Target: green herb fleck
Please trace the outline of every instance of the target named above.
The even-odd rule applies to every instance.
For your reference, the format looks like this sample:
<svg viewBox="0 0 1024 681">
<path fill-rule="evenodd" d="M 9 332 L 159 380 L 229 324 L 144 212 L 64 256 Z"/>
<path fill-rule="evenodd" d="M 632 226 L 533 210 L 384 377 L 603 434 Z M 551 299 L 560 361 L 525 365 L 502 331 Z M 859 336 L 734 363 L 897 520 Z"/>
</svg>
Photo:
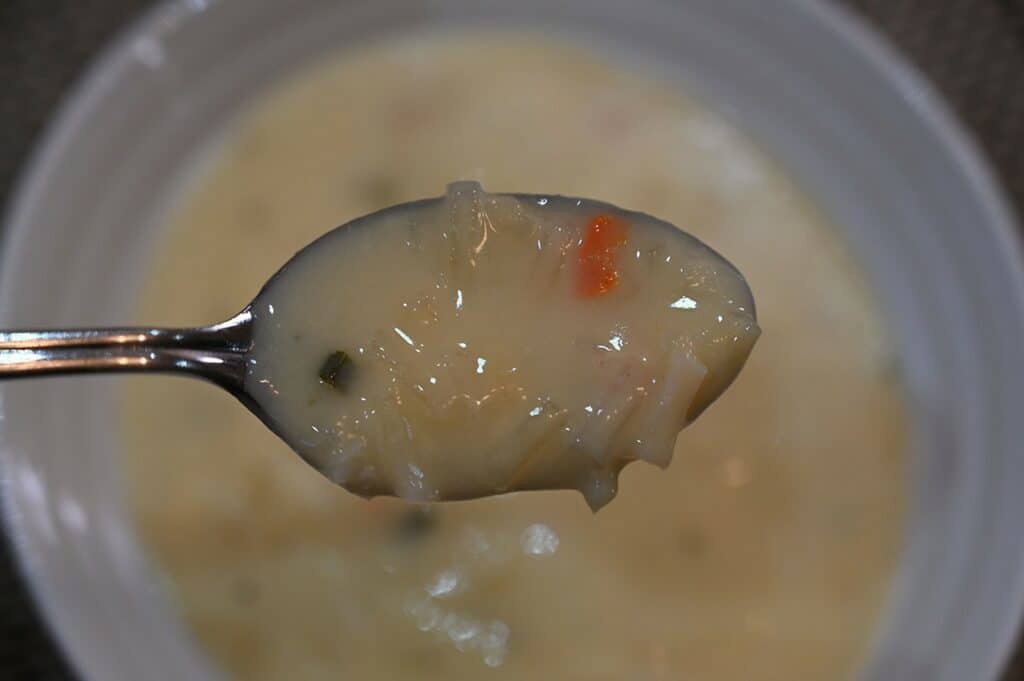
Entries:
<svg viewBox="0 0 1024 681">
<path fill-rule="evenodd" d="M 413 508 L 403 512 L 397 520 L 395 530 L 398 540 L 406 543 L 418 541 L 435 529 L 437 522 L 434 511 L 426 508 Z"/>
<path fill-rule="evenodd" d="M 340 390 L 344 388 L 351 371 L 351 363 L 348 355 L 344 351 L 336 350 L 328 355 L 322 364 L 318 374 L 321 381 L 334 388 Z"/>
</svg>

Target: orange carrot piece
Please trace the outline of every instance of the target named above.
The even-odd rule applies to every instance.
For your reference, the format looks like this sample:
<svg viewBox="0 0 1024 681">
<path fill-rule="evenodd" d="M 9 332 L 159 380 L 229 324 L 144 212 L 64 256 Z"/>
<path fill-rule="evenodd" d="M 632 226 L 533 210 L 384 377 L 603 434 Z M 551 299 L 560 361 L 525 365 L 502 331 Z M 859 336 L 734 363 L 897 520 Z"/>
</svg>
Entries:
<svg viewBox="0 0 1024 681">
<path fill-rule="evenodd" d="M 619 273 L 615 264 L 615 252 L 626 243 L 627 225 L 619 218 L 607 215 L 597 215 L 588 225 L 578 252 L 577 266 L 577 295 L 588 298 L 600 296 L 612 290 L 618 281 Z"/>
</svg>

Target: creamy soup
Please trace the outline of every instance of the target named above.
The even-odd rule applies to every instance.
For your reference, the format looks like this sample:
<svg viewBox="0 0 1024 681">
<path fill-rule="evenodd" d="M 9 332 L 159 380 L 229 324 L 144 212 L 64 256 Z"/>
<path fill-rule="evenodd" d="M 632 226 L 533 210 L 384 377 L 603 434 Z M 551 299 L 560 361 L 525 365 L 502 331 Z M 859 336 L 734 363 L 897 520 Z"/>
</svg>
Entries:
<svg viewBox="0 0 1024 681">
<path fill-rule="evenodd" d="M 207 150 L 170 216 L 142 293 L 139 323 L 202 324 L 232 316 L 290 256 L 331 227 L 392 204 L 436 195 L 452 179 L 476 179 L 491 191 L 593 197 L 660 217 L 710 244 L 737 266 L 755 292 L 762 337 L 736 382 L 680 436 L 668 470 L 638 464 L 623 471 L 618 498 L 595 515 L 573 491 L 531 492 L 420 508 L 390 497 L 366 501 L 331 483 L 300 459 L 227 394 L 199 382 L 135 377 L 124 380 L 125 464 L 137 525 L 173 603 L 210 659 L 230 676 L 247 679 L 497 679 L 758 681 L 850 679 L 869 650 L 902 543 L 907 481 L 906 418 L 880 315 L 857 267 L 813 205 L 743 135 L 669 85 L 601 53 L 546 38 L 502 34 L 408 38 L 342 55 L 271 91 Z"/>
<path fill-rule="evenodd" d="M 417 501 L 468 499 L 519 490 L 578 489 L 595 510 L 612 500 L 621 468 L 637 459 L 668 466 L 678 430 L 715 400 L 738 373 L 758 336 L 752 296 L 739 271 L 703 243 L 656 218 L 590 200 L 565 197 L 487 194 L 475 181 L 451 184 L 445 197 L 395 206 L 354 221 L 312 243 L 283 268 L 252 303 L 253 346 L 248 356 L 246 386 L 287 443 L 330 479 L 363 496 L 394 495 Z"/>
</svg>

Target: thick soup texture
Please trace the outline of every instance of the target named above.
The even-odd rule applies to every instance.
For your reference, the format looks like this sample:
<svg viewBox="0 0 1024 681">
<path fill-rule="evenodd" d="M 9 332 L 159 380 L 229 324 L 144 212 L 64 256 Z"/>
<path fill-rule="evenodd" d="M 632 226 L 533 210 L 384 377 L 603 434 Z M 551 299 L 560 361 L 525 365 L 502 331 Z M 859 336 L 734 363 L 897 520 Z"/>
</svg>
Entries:
<svg viewBox="0 0 1024 681">
<path fill-rule="evenodd" d="M 333 226 L 394 203 L 433 196 L 451 179 L 477 179 L 491 191 L 594 197 L 666 219 L 726 254 L 755 291 L 762 336 L 736 383 L 680 436 L 670 468 L 636 465 L 623 471 L 618 498 L 595 516 L 576 492 L 530 492 L 419 509 L 395 498 L 367 501 L 340 489 L 307 465 L 229 396 L 200 382 L 129 378 L 124 382 L 124 464 L 140 535 L 164 574 L 169 597 L 213 662 L 232 677 L 247 679 L 497 679 L 759 681 L 851 678 L 870 647 L 902 544 L 907 480 L 907 423 L 882 321 L 859 271 L 808 199 L 737 131 L 663 82 L 553 37 L 496 34 L 413 37 L 346 54 L 312 69 L 259 100 L 203 157 L 170 217 L 140 299 L 139 323 L 204 324 L 235 314 L 292 254 Z"/>
<path fill-rule="evenodd" d="M 419 502 L 469 499 L 522 490 L 578 489 L 595 511 L 615 497 L 620 470 L 638 459 L 663 467 L 669 464 L 678 432 L 719 396 L 740 370 L 758 336 L 753 297 L 739 272 L 704 243 L 655 218 L 592 200 L 557 196 L 489 194 L 476 181 L 451 183 L 444 197 L 401 204 L 351 222 L 309 245 L 275 275 L 252 304 L 253 344 L 247 358 L 246 386 L 283 439 L 320 472 L 360 496 L 392 495 Z"/>
</svg>

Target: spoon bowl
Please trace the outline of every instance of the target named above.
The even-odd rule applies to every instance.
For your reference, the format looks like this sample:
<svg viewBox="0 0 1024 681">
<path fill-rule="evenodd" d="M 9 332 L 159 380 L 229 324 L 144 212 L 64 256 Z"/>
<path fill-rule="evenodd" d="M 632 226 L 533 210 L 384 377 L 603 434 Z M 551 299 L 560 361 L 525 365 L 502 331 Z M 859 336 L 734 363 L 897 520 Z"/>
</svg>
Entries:
<svg viewBox="0 0 1024 681">
<path fill-rule="evenodd" d="M 618 471 L 636 459 L 667 466 L 677 432 L 701 413 L 735 379 L 758 335 L 753 297 L 739 271 L 705 244 L 665 221 L 599 201 L 551 195 L 487 194 L 475 181 L 450 184 L 446 196 L 396 205 L 339 226 L 302 249 L 271 277 L 250 304 L 230 319 L 210 326 L 178 329 L 142 328 L 0 332 L 0 378 L 94 372 L 170 372 L 206 380 L 229 392 L 312 466 L 333 481 L 364 497 L 391 494 L 421 501 L 464 499 L 526 489 L 577 488 L 595 510 L 616 495 Z M 355 362 L 355 378 L 340 386 L 315 371 L 323 353 Z"/>
</svg>

